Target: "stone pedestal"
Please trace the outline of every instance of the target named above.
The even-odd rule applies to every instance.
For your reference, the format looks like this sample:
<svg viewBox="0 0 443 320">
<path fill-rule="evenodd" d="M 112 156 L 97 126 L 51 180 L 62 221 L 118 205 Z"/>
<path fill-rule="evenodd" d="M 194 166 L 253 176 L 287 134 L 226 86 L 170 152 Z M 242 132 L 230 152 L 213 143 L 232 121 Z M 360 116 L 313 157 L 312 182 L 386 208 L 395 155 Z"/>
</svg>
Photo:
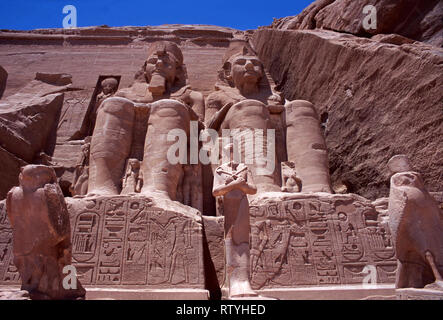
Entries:
<svg viewBox="0 0 443 320">
<path fill-rule="evenodd" d="M 203 249 L 201 219 L 196 210 L 185 206 L 179 211 L 172 206 L 156 203 L 153 199 L 141 196 L 112 196 L 74 199 L 68 197 L 67 202 L 71 218 L 73 250 L 72 248 L 73 261 L 81 281 L 87 286 L 101 288 L 153 289 L 170 288 L 204 289 Z"/>
<path fill-rule="evenodd" d="M 396 296 L 397 300 L 443 300 L 443 291 L 441 290 L 427 289 L 428 288 L 419 289 L 411 288 L 408 288 L 404 289 L 397 289 L 396 292 Z"/>
<path fill-rule="evenodd" d="M 269 295 L 266 290 L 274 289 L 283 292 L 294 289 L 300 290 L 309 286 L 310 296 L 316 286 L 331 286 L 338 287 L 342 285 L 379 285 L 388 284 L 393 286 L 397 265 L 387 220 L 387 213 L 377 212 L 369 200 L 353 194 L 335 195 L 324 193 L 267 193 L 263 197 L 252 199 L 250 203 L 251 247 L 251 282 L 253 289 L 258 290 L 259 294 Z M 223 237 L 223 217 L 211 218 L 204 218 L 205 230 L 211 258 L 215 267 L 219 283 L 223 284 L 223 248 L 222 243 L 213 240 Z M 283 293 L 274 297 L 278 298 L 301 297 L 303 293 L 297 291 L 295 295 Z M 368 295 L 358 295 L 360 299 Z M 213 234 L 218 233 L 218 238 Z"/>
</svg>

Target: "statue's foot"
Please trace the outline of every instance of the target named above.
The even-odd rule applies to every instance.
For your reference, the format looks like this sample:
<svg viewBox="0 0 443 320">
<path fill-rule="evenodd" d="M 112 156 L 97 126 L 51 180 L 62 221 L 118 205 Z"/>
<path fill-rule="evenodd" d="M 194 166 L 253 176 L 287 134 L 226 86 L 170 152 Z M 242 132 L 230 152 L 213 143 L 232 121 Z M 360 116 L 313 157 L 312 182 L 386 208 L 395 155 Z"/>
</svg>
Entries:
<svg viewBox="0 0 443 320">
<path fill-rule="evenodd" d="M 231 286 L 230 291 L 229 297 L 231 298 L 252 297 L 256 297 L 260 296 L 251 288 L 249 281 L 239 281 L 237 282 Z"/>
<path fill-rule="evenodd" d="M 433 283 L 426 285 L 425 288 L 426 289 L 436 290 L 443 291 L 443 281 L 439 280 L 438 280 Z"/>
<path fill-rule="evenodd" d="M 115 196 L 119 195 L 119 194 L 112 190 L 107 190 L 103 189 L 105 190 L 94 190 L 90 192 L 88 192 L 88 194 L 83 197 L 86 197 L 88 198 L 91 197 L 110 196 Z"/>
<path fill-rule="evenodd" d="M 237 282 L 231 287 L 230 292 L 228 299 L 231 300 L 279 300 L 274 298 L 266 297 L 260 295 L 255 291 L 251 288 L 249 281 L 240 281 L 238 282 Z"/>
</svg>

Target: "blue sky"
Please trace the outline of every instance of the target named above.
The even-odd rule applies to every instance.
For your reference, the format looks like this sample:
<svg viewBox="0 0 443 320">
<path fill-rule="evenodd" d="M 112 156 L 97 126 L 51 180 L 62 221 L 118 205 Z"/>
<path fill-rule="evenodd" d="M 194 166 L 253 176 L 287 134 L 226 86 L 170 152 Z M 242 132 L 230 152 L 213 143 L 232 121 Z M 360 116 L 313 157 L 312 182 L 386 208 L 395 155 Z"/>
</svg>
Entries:
<svg viewBox="0 0 443 320">
<path fill-rule="evenodd" d="M 272 1 L 250 0 L 221 0 L 191 1 L 163 0 L 159 1 L 145 0 L 108 0 L 104 1 L 88 0 L 0 0 L 0 29 L 30 30 L 40 28 L 61 28 L 64 15 L 61 11 L 65 5 L 74 5 L 77 10 L 77 27 L 100 25 L 119 26 L 133 25 L 138 26 L 168 24 L 176 23 L 181 24 L 210 24 L 235 28 L 241 30 L 254 29 L 260 26 L 272 24 L 272 19 L 298 14 L 314 0 L 276 0 Z"/>
</svg>

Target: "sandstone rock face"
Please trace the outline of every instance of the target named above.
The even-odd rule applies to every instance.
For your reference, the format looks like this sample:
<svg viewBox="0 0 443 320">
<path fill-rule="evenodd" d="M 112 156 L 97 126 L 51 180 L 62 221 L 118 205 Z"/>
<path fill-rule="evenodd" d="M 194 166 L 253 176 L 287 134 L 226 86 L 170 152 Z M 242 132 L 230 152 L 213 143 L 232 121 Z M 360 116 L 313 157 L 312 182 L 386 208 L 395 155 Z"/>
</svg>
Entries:
<svg viewBox="0 0 443 320">
<path fill-rule="evenodd" d="M 54 126 L 58 120 L 63 105 L 64 97 L 63 93 L 71 87 L 71 77 L 66 74 L 55 74 L 37 73 L 34 79 L 14 94 L 0 101 L 0 133 L 1 154 L 3 155 L 0 159 L 3 165 L 0 168 L 0 174 L 3 178 L 0 187 L 0 199 L 5 198 L 7 190 L 18 184 L 19 167 L 29 163 L 34 163 L 38 162 L 38 157 L 41 152 L 45 152 L 51 144 L 56 144 L 49 139 L 56 129 Z"/>
<path fill-rule="evenodd" d="M 427 1 L 417 0 L 406 0 L 402 1 L 392 0 L 374 0 L 366 1 L 344 0 L 317 0 L 296 17 L 288 17 L 274 21 L 273 27 L 279 29 L 288 30 L 327 29 L 362 36 L 368 36 L 376 34 L 388 34 L 395 33 L 418 41 L 422 41 L 440 47 L 443 45 L 443 3 L 438 0 L 431 0 Z M 370 29 L 366 30 L 363 26 L 363 21 L 366 15 L 363 12 L 363 8 L 367 5 L 373 5 L 377 11 L 377 24 L 375 29 Z"/>
<path fill-rule="evenodd" d="M 3 67 L 0 66 L 0 98 L 1 98 L 6 87 L 7 77 L 8 75 L 6 71 Z"/>
<path fill-rule="evenodd" d="M 329 155 L 330 172 L 333 184 L 346 184 L 348 191 L 374 199 L 388 194 L 389 175 L 385 165 L 390 157 L 399 153 L 407 153 L 417 171 L 423 172 L 424 180 L 430 191 L 439 191 L 443 189 L 443 170 L 442 155 L 443 117 L 441 102 L 443 98 L 443 50 L 418 43 L 397 45 L 324 30 L 285 31 L 268 29 L 255 31 L 253 42 L 260 57 L 287 99 L 301 99 L 311 101 L 315 106 L 322 121 Z"/>
<path fill-rule="evenodd" d="M 37 153 L 45 149 L 46 143 L 54 122 L 58 113 L 61 109 L 63 102 L 63 94 L 52 94 L 42 97 L 22 98 L 15 95 L 6 100 L 0 101 L 0 129 L 2 133 L 0 136 L 0 143 L 5 149 L 24 160 L 28 162 L 32 162 Z"/>
<path fill-rule="evenodd" d="M 0 199 L 5 199 L 7 193 L 10 189 L 18 184 L 18 177 L 20 173 L 20 168 L 26 165 L 27 163 L 1 147 L 0 148 L 0 182 L 1 180 L 0 187 Z"/>
</svg>

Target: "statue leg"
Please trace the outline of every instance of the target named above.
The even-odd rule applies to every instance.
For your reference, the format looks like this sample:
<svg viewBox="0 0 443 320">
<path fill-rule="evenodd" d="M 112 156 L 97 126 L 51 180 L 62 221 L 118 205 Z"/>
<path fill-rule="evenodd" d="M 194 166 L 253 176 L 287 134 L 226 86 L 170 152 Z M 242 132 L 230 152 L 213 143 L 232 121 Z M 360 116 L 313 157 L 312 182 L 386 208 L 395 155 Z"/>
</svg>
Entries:
<svg viewBox="0 0 443 320">
<path fill-rule="evenodd" d="M 234 140 L 235 148 L 238 148 L 238 153 L 234 149 L 234 157 L 238 157 L 237 161 L 245 163 L 251 171 L 257 190 L 257 194 L 264 192 L 280 192 L 281 188 L 281 173 L 280 166 L 277 162 L 275 132 L 267 129 L 274 129 L 268 107 L 259 101 L 255 100 L 244 100 L 233 105 L 229 110 L 222 125 L 222 129 L 229 129 L 231 135 Z"/>
<path fill-rule="evenodd" d="M 297 175 L 302 180 L 302 192 L 324 192 L 331 193 L 331 186 L 328 162 L 328 154 L 324 137 L 321 131 L 320 123 L 315 109 L 311 102 L 300 100 L 294 100 L 286 106 L 286 116 L 287 132 L 286 137 L 288 160 L 294 162 Z"/>
<path fill-rule="evenodd" d="M 127 99 L 114 97 L 105 100 L 100 107 L 97 115 L 97 119 L 92 138 L 90 152 L 90 158 L 88 194 L 117 195 L 120 193 L 122 178 L 126 160 L 129 156 L 131 148 L 134 120 L 135 113 L 133 103 Z"/>
<path fill-rule="evenodd" d="M 238 208 L 237 212 L 230 210 L 225 210 L 225 228 L 226 232 L 225 239 L 226 261 L 226 278 L 229 289 L 229 297 L 233 298 L 238 297 L 249 297 L 253 296 L 257 297 L 259 295 L 251 288 L 250 281 L 250 252 L 249 235 L 250 231 L 249 214 L 249 207 L 247 198 L 244 196 L 236 207 Z M 230 205 L 229 201 L 225 204 L 225 208 Z"/>
<path fill-rule="evenodd" d="M 183 173 L 182 164 L 180 162 L 176 163 L 173 158 L 179 153 L 187 159 L 190 119 L 188 107 L 175 100 L 164 99 L 156 102 L 151 105 L 151 110 L 148 122 L 148 128 L 145 141 L 143 162 L 141 168 L 144 181 L 143 187 L 141 193 L 145 195 L 152 195 L 176 201 L 178 184 Z M 179 133 L 179 140 L 168 141 L 168 136 L 174 137 Z"/>
</svg>

